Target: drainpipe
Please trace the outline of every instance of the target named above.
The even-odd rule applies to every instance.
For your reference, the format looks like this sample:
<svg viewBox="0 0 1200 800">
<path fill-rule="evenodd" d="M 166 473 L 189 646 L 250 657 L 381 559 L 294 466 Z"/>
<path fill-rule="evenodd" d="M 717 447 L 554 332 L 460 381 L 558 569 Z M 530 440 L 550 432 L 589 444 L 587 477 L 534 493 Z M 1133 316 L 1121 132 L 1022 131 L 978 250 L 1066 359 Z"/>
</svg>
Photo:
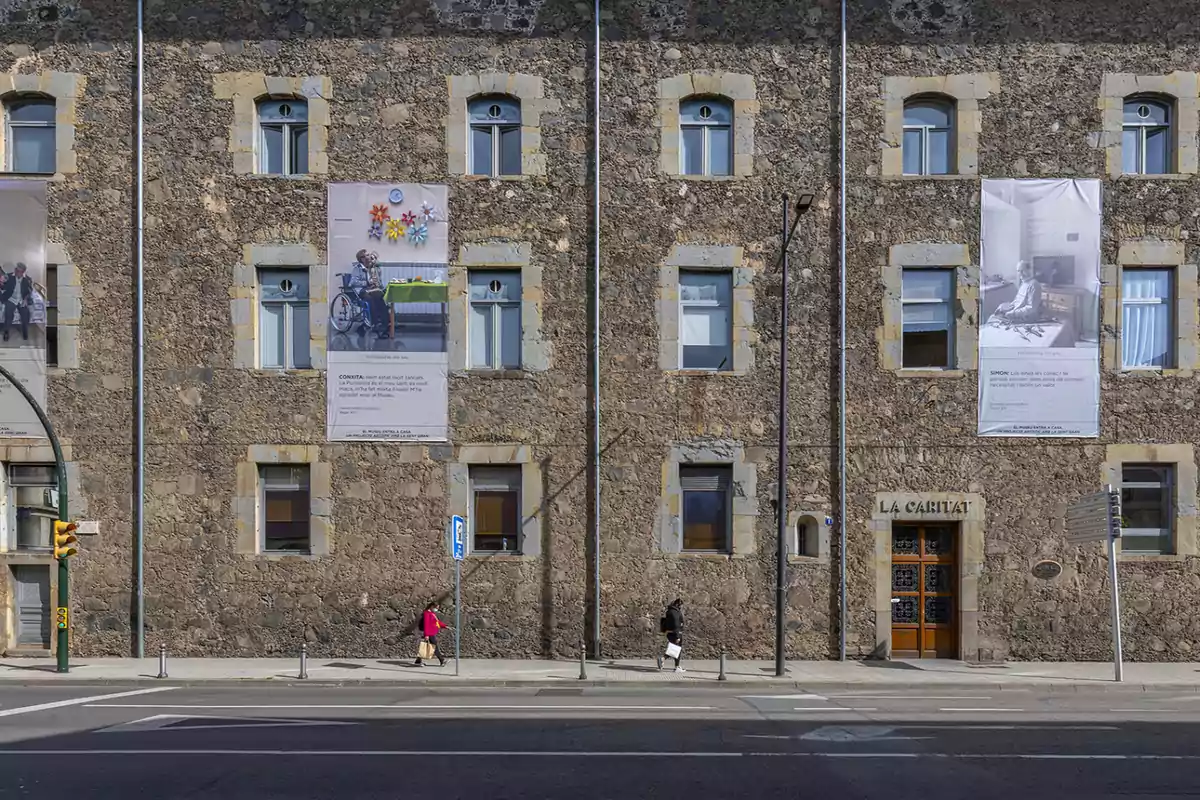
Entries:
<svg viewBox="0 0 1200 800">
<path fill-rule="evenodd" d="M 846 289 L 847 271 L 846 257 L 847 237 L 846 192 L 847 171 L 846 146 L 847 128 L 847 0 L 840 0 L 841 19 L 840 30 L 841 35 L 840 94 L 839 229 L 840 235 L 839 258 L 840 263 L 839 292 L 839 332 L 840 336 L 839 349 L 839 521 L 840 546 L 839 583 L 840 598 L 839 621 L 839 660 L 846 661 L 847 633 L 847 483 L 846 467 L 847 457 L 846 429 L 847 399 L 846 383 L 847 349 L 847 330 Z"/>
<path fill-rule="evenodd" d="M 136 159 L 136 303 L 135 315 L 136 335 L 136 398 L 135 402 L 136 494 L 133 510 L 135 519 L 136 579 L 136 655 L 140 660 L 145 654 L 144 591 L 145 428 L 144 407 L 145 403 L 144 378 L 145 323 L 144 308 L 144 34 L 144 0 L 137 0 L 136 55 L 137 104 Z"/>
<path fill-rule="evenodd" d="M 594 0 L 593 14 L 594 26 L 593 59 L 594 84 L 593 93 L 593 312 L 592 326 L 593 332 L 592 352 L 593 356 L 592 392 L 593 400 L 592 406 L 593 423 L 591 432 L 594 482 L 592 533 L 594 552 L 593 574 L 594 584 L 594 627 L 593 656 L 599 660 L 601 653 L 601 608 L 600 563 L 601 559 L 600 516 L 601 447 L 600 430 L 600 255 L 601 241 L 600 140 L 601 68 L 600 51 L 601 33 L 600 0 Z"/>
</svg>

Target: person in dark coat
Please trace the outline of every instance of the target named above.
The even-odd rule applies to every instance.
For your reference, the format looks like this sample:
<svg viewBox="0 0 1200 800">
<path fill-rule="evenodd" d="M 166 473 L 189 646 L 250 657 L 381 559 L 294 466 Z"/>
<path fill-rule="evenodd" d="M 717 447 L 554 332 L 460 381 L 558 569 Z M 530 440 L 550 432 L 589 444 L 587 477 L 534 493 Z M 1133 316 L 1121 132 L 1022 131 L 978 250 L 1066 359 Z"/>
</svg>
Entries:
<svg viewBox="0 0 1200 800">
<path fill-rule="evenodd" d="M 684 620 L 682 610 L 682 600 L 677 598 L 668 605 L 662 621 L 662 629 L 666 635 L 668 644 L 674 644 L 682 649 L 683 643 L 683 632 Z M 681 666 L 682 652 L 680 655 L 673 658 L 675 665 L 675 671 L 681 673 L 685 671 Z"/>
<path fill-rule="evenodd" d="M 13 324 L 15 314 L 19 318 L 22 338 L 28 340 L 28 329 L 30 320 L 33 291 L 33 280 L 28 276 L 26 265 L 18 262 L 14 273 L 6 278 L 0 288 L 0 306 L 3 310 L 1 327 L 3 340 L 8 341 L 10 337 L 9 327 Z"/>
</svg>

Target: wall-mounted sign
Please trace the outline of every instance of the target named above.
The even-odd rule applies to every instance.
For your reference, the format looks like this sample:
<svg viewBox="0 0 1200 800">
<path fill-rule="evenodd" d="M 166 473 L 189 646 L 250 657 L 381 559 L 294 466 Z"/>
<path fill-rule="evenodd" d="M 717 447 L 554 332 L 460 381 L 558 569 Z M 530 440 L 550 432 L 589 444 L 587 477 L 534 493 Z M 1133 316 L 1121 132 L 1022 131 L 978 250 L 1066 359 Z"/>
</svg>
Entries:
<svg viewBox="0 0 1200 800">
<path fill-rule="evenodd" d="M 945 500 L 929 499 L 927 500 L 910 500 L 906 501 L 886 500 L 880 500 L 878 504 L 878 513 L 886 515 L 966 515 L 970 509 L 970 502 L 963 500 Z"/>
<path fill-rule="evenodd" d="M 1043 560 L 1034 565 L 1031 571 L 1034 577 L 1043 580 L 1051 580 L 1057 577 L 1062 573 L 1063 569 L 1062 565 L 1058 562 L 1050 560 Z"/>
</svg>

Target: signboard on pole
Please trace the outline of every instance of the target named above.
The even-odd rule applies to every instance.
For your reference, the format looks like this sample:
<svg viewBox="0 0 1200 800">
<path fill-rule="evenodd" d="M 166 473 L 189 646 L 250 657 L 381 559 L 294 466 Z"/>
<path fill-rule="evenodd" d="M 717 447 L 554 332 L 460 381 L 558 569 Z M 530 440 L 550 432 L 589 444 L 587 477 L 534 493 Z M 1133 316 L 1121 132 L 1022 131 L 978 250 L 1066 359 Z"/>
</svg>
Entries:
<svg viewBox="0 0 1200 800">
<path fill-rule="evenodd" d="M 462 561 L 465 556 L 465 520 L 462 516 L 454 515 L 451 520 L 451 536 L 452 556 L 457 561 Z"/>
<path fill-rule="evenodd" d="M 1081 498 L 1068 508 L 1065 521 L 1068 542 L 1075 544 L 1106 542 L 1111 594 L 1111 620 L 1114 656 L 1114 678 L 1117 683 L 1123 681 L 1123 662 L 1120 617 L 1120 598 L 1118 576 L 1116 543 L 1120 536 L 1122 523 L 1120 493 L 1109 484 L 1104 490 Z"/>
<path fill-rule="evenodd" d="M 452 556 L 455 562 L 455 623 L 454 627 L 455 639 L 455 675 L 459 676 L 461 648 L 461 563 L 465 556 L 466 519 L 459 515 L 452 515 L 450 524 Z"/>
</svg>

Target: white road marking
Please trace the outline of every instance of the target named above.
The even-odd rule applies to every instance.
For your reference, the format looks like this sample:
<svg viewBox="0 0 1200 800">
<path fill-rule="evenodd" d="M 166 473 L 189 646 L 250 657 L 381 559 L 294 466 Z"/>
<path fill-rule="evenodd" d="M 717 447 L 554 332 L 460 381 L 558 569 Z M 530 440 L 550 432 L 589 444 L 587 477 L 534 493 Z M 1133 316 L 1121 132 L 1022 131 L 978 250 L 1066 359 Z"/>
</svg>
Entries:
<svg viewBox="0 0 1200 800">
<path fill-rule="evenodd" d="M 940 696 L 918 695 L 882 695 L 860 694 L 832 694 L 827 696 L 830 699 L 844 699 L 897 700 L 992 700 L 992 696 L 968 695 Z"/>
<path fill-rule="evenodd" d="M 352 709 L 421 710 L 460 710 L 481 711 L 498 710 L 502 711 L 523 710 L 534 711 L 557 710 L 569 710 L 573 711 L 590 710 L 617 711 L 621 710 L 660 711 L 685 710 L 690 711 L 716 711 L 714 706 L 669 706 L 617 705 L 542 705 L 538 704 L 520 705 L 411 705 L 404 704 L 366 705 L 335 704 L 331 705 L 303 704 L 275 705 L 230 705 L 142 704 L 89 703 L 87 702 L 98 698 L 84 698 L 87 708 L 132 708 L 169 710 L 178 709 L 217 710 L 317 710 L 326 709 L 341 710 Z"/>
<path fill-rule="evenodd" d="M 345 726 L 362 724 L 353 721 L 293 719 L 268 719 L 248 717 L 231 717 L 197 716 L 167 714 L 148 717 L 95 730 L 93 733 L 138 732 L 165 730 L 178 731 L 277 727 L 286 727 Z M 174 727 L 175 723 L 186 720 L 205 720 L 205 724 Z M 232 724 L 226 724 L 235 720 L 242 722 Z"/>
<path fill-rule="evenodd" d="M 100 701 L 170 691 L 178 687 L 156 687 L 152 688 L 102 695 L 95 695 L 28 706 L 0 710 L 0 717 L 12 716 L 78 705 L 88 705 Z"/>
<path fill-rule="evenodd" d="M 419 751 L 385 750 L 354 751 L 324 750 L 128 749 L 0 749 L 0 757 L 16 757 L 47 756 L 61 759 L 72 756 L 132 756 L 141 757 L 158 755 L 181 756 L 221 756 L 364 757 L 457 758 L 462 757 L 485 758 L 539 757 L 560 758 L 760 758 L 895 759 L 997 760 L 1200 761 L 1200 755 L 1121 754 L 1115 755 L 1075 754 L 1007 754 L 799 752 L 795 753 L 761 752 L 648 752 L 626 751 Z"/>
</svg>

